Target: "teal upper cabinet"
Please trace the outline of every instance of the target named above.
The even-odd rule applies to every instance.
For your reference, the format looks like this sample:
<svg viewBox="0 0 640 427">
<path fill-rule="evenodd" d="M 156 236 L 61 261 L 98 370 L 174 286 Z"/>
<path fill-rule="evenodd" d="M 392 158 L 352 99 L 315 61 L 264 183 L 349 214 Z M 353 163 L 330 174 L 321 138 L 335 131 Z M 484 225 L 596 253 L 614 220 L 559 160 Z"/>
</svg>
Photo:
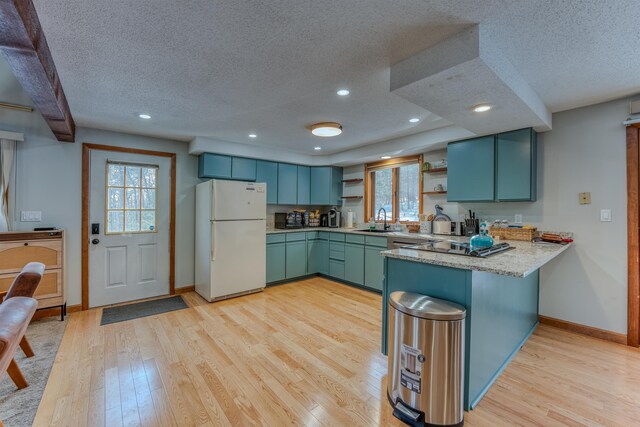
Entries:
<svg viewBox="0 0 640 427">
<path fill-rule="evenodd" d="M 342 188 L 342 168 L 336 167 L 325 166 L 323 167 L 311 167 L 310 180 L 310 186 L 311 190 L 310 199 L 310 204 L 315 205 L 337 205 L 341 204 Z"/>
<path fill-rule="evenodd" d="M 231 178 L 236 180 L 255 181 L 256 179 L 256 159 L 250 159 L 237 157 L 233 157 L 231 164 Z"/>
<path fill-rule="evenodd" d="M 208 153 L 204 153 L 199 156 L 199 169 L 198 174 L 199 178 L 215 178 L 230 179 L 232 176 L 231 172 L 232 170 L 232 159 L 230 156 Z"/>
<path fill-rule="evenodd" d="M 497 136 L 496 201 L 534 201 L 536 197 L 536 180 L 537 134 L 530 128 L 498 134 Z"/>
<path fill-rule="evenodd" d="M 493 201 L 495 197 L 494 191 L 495 183 L 495 138 L 494 135 L 450 143 L 447 150 L 448 164 L 448 174 L 447 178 L 448 188 L 447 200 L 457 202 L 468 202 Z"/>
<path fill-rule="evenodd" d="M 298 165 L 297 168 L 297 204 L 302 205 L 308 205 L 310 202 L 310 167 Z"/>
<path fill-rule="evenodd" d="M 263 182 L 267 184 L 267 204 L 278 204 L 278 164 L 274 162 L 259 160 L 256 163 L 256 182 Z"/>
<path fill-rule="evenodd" d="M 297 166 L 292 164 L 278 163 L 278 189 L 277 204 L 284 204 L 293 205 L 297 204 L 297 181 L 298 177 Z"/>
</svg>

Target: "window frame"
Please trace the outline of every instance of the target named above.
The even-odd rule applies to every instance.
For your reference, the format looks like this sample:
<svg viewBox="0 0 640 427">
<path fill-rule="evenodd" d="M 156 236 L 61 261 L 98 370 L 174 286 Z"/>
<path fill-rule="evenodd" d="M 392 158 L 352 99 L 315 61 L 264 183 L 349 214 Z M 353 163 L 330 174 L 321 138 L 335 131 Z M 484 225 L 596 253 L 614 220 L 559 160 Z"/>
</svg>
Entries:
<svg viewBox="0 0 640 427">
<path fill-rule="evenodd" d="M 107 159 L 105 170 L 105 195 L 104 218 L 104 235 L 111 235 L 153 234 L 158 233 L 158 206 L 159 178 L 160 166 L 156 164 L 142 163 L 111 160 Z M 147 187 L 142 186 L 142 175 L 140 175 L 140 186 L 136 187 L 126 187 L 126 166 L 132 167 L 145 168 L 152 168 L 156 170 L 155 188 Z M 140 227 L 142 224 L 142 213 L 145 211 L 153 211 L 154 211 L 155 224 L 153 230 L 144 230 L 140 229 L 136 231 L 126 231 L 126 211 L 138 211 L 140 219 Z M 124 182 L 122 187 L 109 185 L 109 169 L 110 165 L 120 165 L 124 167 Z M 123 231 L 118 231 L 112 232 L 108 230 L 108 217 L 109 211 L 123 211 Z M 109 209 L 109 188 L 123 189 L 123 209 Z M 126 192 L 127 188 L 134 188 L 140 191 L 140 207 L 135 209 L 126 209 Z M 155 190 L 155 196 L 154 209 L 142 209 L 142 190 L 151 189 Z"/>
<path fill-rule="evenodd" d="M 369 218 L 373 217 L 376 223 L 381 223 L 385 220 L 378 220 L 374 211 L 375 179 L 372 178 L 374 172 L 383 169 L 392 169 L 392 186 L 393 190 L 392 197 L 392 216 L 391 223 L 397 222 L 399 211 L 399 199 L 398 195 L 399 191 L 399 167 L 414 164 L 418 164 L 419 176 L 418 183 L 419 205 L 419 214 L 423 214 L 423 154 L 418 155 L 401 157 L 374 162 L 365 164 L 364 182 L 365 186 L 364 204 L 365 210 L 365 216 L 364 221 L 368 221 Z M 399 221 L 404 224 L 416 224 L 420 221 Z"/>
</svg>

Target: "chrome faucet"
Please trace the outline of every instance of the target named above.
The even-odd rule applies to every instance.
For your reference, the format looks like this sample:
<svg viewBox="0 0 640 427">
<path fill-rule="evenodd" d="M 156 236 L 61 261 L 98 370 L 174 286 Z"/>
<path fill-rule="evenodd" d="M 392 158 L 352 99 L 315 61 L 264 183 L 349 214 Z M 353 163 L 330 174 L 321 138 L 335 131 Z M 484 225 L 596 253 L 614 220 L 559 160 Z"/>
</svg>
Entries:
<svg viewBox="0 0 640 427">
<path fill-rule="evenodd" d="M 387 214 L 386 209 L 383 208 L 385 207 L 381 207 L 378 211 L 377 216 L 379 220 L 380 218 L 380 214 L 382 210 L 384 213 L 384 219 L 383 230 L 385 230 L 385 231 L 390 228 L 390 225 L 387 224 L 386 216 Z"/>
</svg>

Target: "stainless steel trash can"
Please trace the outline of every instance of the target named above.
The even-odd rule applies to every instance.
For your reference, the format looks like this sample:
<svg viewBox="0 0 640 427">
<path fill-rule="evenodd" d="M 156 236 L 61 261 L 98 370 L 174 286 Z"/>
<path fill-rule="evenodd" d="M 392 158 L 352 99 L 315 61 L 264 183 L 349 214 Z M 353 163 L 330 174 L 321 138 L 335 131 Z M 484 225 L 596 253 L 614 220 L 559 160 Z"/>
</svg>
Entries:
<svg viewBox="0 0 640 427">
<path fill-rule="evenodd" d="M 408 424 L 416 426 L 463 426 L 464 344 L 466 311 L 463 306 L 447 301 L 415 293 L 395 291 L 389 297 L 388 342 L 389 344 L 387 390 L 389 400 L 394 407 L 394 415 Z"/>
</svg>

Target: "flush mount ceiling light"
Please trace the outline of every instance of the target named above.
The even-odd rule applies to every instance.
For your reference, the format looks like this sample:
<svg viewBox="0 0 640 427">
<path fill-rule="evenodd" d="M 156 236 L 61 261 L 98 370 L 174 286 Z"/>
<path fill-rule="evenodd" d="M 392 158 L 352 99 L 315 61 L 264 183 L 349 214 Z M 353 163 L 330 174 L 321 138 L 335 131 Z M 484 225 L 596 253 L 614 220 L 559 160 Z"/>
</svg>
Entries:
<svg viewBox="0 0 640 427">
<path fill-rule="evenodd" d="M 248 137 L 251 138 L 256 138 L 257 136 L 258 135 L 251 133 L 253 134 L 249 134 Z"/>
<path fill-rule="evenodd" d="M 473 111 L 479 113 L 489 111 L 492 107 L 491 105 L 487 104 L 479 104 L 472 107 L 472 109 Z"/>
<path fill-rule="evenodd" d="M 381 156 L 382 161 L 383 160 L 386 160 L 391 158 L 392 157 L 387 155 L 385 156 Z"/>
<path fill-rule="evenodd" d="M 413 118 L 409 119 L 409 122 L 412 123 L 416 123 L 420 121 L 420 119 L 418 118 Z"/>
<path fill-rule="evenodd" d="M 321 123 L 318 123 L 311 126 L 311 131 L 313 135 L 321 137 L 332 137 L 340 135 L 342 132 L 342 127 L 339 123 L 331 122 L 325 122 Z"/>
<path fill-rule="evenodd" d="M 314 146 L 314 150 L 318 151 L 322 149 L 321 148 L 320 146 L 316 146 L 315 148 Z"/>
<path fill-rule="evenodd" d="M 350 91 L 347 89 L 341 89 L 336 92 L 338 96 L 346 96 L 350 94 Z"/>
<path fill-rule="evenodd" d="M 151 119 L 151 116 L 147 114 L 142 113 L 138 115 L 139 118 L 144 119 Z"/>
</svg>

